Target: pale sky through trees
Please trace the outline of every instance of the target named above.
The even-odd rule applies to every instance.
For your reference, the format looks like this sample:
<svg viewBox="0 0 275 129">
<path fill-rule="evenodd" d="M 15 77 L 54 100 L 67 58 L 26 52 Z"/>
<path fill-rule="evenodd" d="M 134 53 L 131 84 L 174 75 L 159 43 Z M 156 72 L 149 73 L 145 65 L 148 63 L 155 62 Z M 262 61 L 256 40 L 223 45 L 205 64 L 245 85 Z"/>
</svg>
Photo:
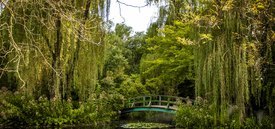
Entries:
<svg viewBox="0 0 275 129">
<path fill-rule="evenodd" d="M 120 7 L 119 9 L 119 3 L 116 1 L 118 0 L 111 0 L 110 16 L 109 19 L 114 22 L 114 24 L 118 23 L 122 23 L 124 21 L 123 18 L 125 19 L 125 24 L 132 27 L 134 31 L 138 32 L 141 31 L 146 31 L 146 30 L 149 26 L 151 22 L 156 20 L 158 10 L 156 6 L 148 6 L 141 8 L 127 6 L 123 4 L 120 4 L 121 9 Z M 146 4 L 145 0 L 120 0 L 120 1 L 129 5 L 140 6 L 146 5 Z M 121 16 L 120 13 L 120 9 L 121 11 Z"/>
</svg>

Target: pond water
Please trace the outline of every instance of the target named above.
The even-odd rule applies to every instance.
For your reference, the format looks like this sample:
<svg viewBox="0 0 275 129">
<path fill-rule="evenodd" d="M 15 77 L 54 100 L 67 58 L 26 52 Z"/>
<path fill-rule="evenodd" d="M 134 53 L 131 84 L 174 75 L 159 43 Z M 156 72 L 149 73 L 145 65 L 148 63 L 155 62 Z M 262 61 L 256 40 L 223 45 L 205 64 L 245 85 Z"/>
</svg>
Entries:
<svg viewBox="0 0 275 129">
<path fill-rule="evenodd" d="M 161 128 L 170 129 L 174 129 L 175 125 L 174 119 L 175 115 L 174 114 L 158 112 L 133 112 L 133 113 L 122 115 L 119 120 L 120 120 L 120 125 L 118 125 L 122 128 Z"/>
<path fill-rule="evenodd" d="M 174 127 L 173 125 L 161 123 L 155 123 L 141 122 L 137 122 L 135 123 L 127 123 L 120 126 L 122 128 L 130 129 L 131 128 L 135 129 L 136 128 L 148 128 L 153 129 L 151 128 L 156 128 L 160 129 L 158 128 L 165 129 L 170 129 Z"/>
</svg>

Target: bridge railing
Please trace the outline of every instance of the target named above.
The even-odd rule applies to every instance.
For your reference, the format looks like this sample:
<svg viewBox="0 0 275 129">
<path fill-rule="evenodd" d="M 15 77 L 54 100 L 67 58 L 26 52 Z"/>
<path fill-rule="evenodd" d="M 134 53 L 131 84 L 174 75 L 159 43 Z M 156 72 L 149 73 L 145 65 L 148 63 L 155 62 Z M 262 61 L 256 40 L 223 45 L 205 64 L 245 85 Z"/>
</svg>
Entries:
<svg viewBox="0 0 275 129">
<path fill-rule="evenodd" d="M 149 95 L 147 96 L 141 96 L 129 99 L 125 102 L 125 108 L 143 107 L 158 107 L 165 108 L 163 107 L 170 109 L 176 110 L 180 102 L 187 102 L 188 100 L 184 98 L 174 96 L 158 95 Z"/>
</svg>

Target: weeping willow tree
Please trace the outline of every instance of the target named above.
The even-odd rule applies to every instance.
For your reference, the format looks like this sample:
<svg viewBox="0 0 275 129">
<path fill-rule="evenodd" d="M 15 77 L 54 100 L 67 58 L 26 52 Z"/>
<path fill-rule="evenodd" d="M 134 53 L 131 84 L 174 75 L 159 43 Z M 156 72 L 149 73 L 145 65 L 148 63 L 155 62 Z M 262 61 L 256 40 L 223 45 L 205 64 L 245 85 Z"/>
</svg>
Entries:
<svg viewBox="0 0 275 129">
<path fill-rule="evenodd" d="M 1 53 L 1 81 L 3 85 L 11 89 L 15 89 L 38 97 L 42 95 L 46 95 L 53 100 L 68 99 L 72 97 L 72 93 L 79 97 L 83 101 L 90 97 L 94 91 L 98 75 L 102 66 L 102 60 L 104 45 L 103 39 L 105 32 L 103 24 L 103 20 L 109 9 L 110 1 L 100 0 L 78 0 L 66 1 L 36 0 L 32 1 L 28 0 L 22 1 L 1 1 L 0 27 Z M 13 88 L 16 84 L 17 88 Z"/>
<path fill-rule="evenodd" d="M 200 6 L 200 9 L 193 12 L 198 19 L 194 18 L 194 22 L 197 27 L 195 29 L 199 31 L 197 42 L 197 49 L 195 50 L 196 82 L 196 96 L 203 97 L 212 104 L 215 111 L 215 121 L 223 123 L 233 117 L 241 123 L 249 112 L 247 108 L 251 108 L 256 105 L 260 107 L 261 101 L 265 97 L 262 93 L 263 89 L 262 80 L 262 65 L 265 59 L 263 57 L 260 53 L 264 45 L 271 43 L 269 39 L 271 37 L 260 40 L 259 39 L 263 33 L 263 22 L 258 18 L 259 12 L 266 11 L 266 15 L 270 14 L 271 1 L 263 1 L 233 0 L 224 0 L 220 1 L 197 1 L 196 4 Z M 266 33 L 272 34 L 271 28 L 265 28 L 270 31 Z M 255 101 L 255 105 L 251 105 L 251 101 Z M 271 98 L 267 101 L 272 102 Z M 235 116 L 232 115 L 232 109 Z M 190 8 L 195 6 L 189 5 Z"/>
</svg>

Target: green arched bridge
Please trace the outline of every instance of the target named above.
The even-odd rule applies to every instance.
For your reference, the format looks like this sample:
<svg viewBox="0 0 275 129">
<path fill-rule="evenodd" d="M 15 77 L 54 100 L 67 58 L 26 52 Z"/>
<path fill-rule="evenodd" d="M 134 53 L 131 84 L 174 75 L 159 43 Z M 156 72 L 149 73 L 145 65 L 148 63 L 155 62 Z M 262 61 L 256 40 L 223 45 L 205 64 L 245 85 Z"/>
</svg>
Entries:
<svg viewBox="0 0 275 129">
<path fill-rule="evenodd" d="M 175 114 L 178 107 L 181 102 L 186 103 L 191 100 L 184 98 L 175 96 L 157 95 L 150 95 L 146 96 L 141 96 L 129 99 L 128 100 L 124 102 L 124 109 L 123 109 L 119 112 L 122 114 L 134 112 L 145 111 L 153 111 L 162 112 L 171 113 Z"/>
</svg>

